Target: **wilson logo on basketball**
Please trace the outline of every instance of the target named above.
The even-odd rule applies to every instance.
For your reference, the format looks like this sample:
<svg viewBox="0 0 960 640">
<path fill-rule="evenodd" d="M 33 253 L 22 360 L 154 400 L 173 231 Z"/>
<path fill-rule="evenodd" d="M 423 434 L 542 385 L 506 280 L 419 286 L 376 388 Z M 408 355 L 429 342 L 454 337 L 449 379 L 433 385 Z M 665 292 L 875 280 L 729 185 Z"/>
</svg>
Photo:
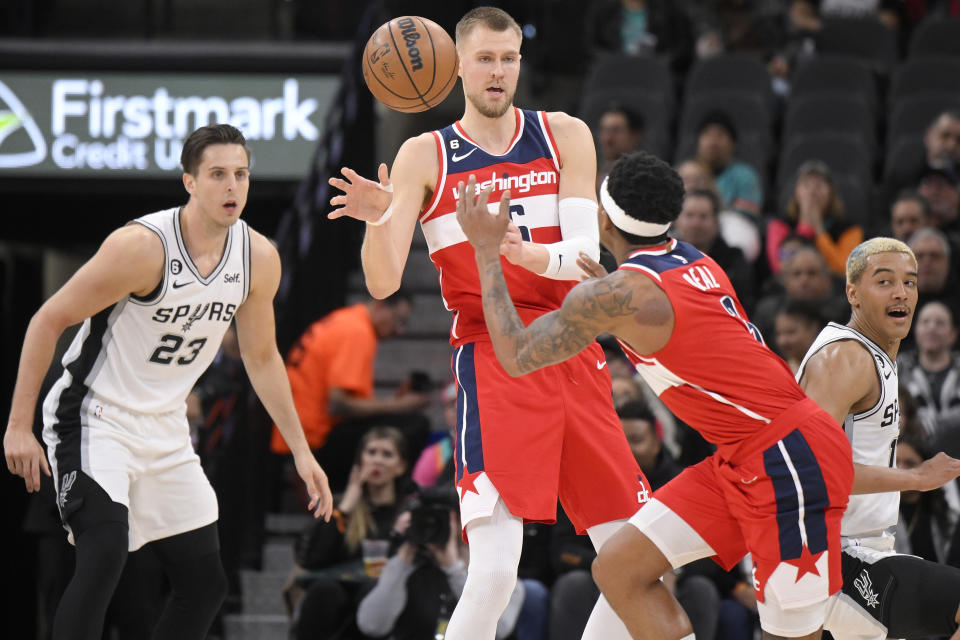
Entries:
<svg viewBox="0 0 960 640">
<path fill-rule="evenodd" d="M 401 29 L 401 34 L 404 39 L 411 65 L 411 70 L 416 71 L 423 68 L 423 64 L 416 41 L 420 39 L 421 35 L 416 28 L 416 23 L 410 18 L 403 18 L 396 23 Z"/>
</svg>

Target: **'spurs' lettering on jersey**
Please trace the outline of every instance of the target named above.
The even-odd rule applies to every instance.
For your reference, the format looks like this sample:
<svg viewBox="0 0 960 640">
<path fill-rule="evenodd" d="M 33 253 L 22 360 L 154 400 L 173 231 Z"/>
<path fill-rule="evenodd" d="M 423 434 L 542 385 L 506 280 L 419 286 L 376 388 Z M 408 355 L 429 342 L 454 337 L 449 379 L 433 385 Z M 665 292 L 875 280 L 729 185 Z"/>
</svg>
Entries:
<svg viewBox="0 0 960 640">
<path fill-rule="evenodd" d="M 186 250 L 180 227 L 180 209 L 169 209 L 141 217 L 135 221 L 156 233 L 163 245 L 167 269 L 155 290 L 145 297 L 129 296 L 85 321 L 62 360 L 64 372 L 47 399 L 57 404 L 56 412 L 60 421 L 67 423 L 79 417 L 80 407 L 92 396 L 138 413 L 159 413 L 182 409 L 186 397 L 199 377 L 214 359 L 225 332 L 248 293 L 250 281 L 250 236 L 246 222 L 239 221 L 230 227 L 220 263 L 208 275 L 201 274 Z"/>
</svg>

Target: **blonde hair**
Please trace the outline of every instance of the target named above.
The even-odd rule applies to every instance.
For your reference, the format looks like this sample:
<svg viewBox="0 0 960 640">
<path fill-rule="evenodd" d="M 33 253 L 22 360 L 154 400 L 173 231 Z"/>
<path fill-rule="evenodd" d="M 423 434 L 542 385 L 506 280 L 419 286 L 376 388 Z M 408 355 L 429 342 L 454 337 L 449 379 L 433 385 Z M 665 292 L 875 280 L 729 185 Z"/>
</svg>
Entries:
<svg viewBox="0 0 960 640">
<path fill-rule="evenodd" d="M 360 545 L 360 541 L 367 537 L 373 530 L 376 524 L 372 513 L 372 507 L 367 497 L 366 485 L 363 487 L 363 495 L 349 515 L 344 534 L 347 547 L 349 551 L 354 552 Z M 375 427 L 367 432 L 362 438 L 355 455 L 355 463 L 359 464 L 363 453 L 368 443 L 374 440 L 384 439 L 393 443 L 401 460 L 406 464 L 407 460 L 405 439 L 401 431 L 393 427 Z"/>
<path fill-rule="evenodd" d="M 858 282 L 866 268 L 868 258 L 872 255 L 890 252 L 908 254 L 916 263 L 916 257 L 908 245 L 898 239 L 887 237 L 875 237 L 861 243 L 852 250 L 848 257 L 846 265 L 846 276 L 848 284 L 854 284 Z"/>
<path fill-rule="evenodd" d="M 485 6 L 475 8 L 465 14 L 457 24 L 455 30 L 456 47 L 459 49 L 462 42 L 473 28 L 479 25 L 484 26 L 493 31 L 501 32 L 511 28 L 522 39 L 523 33 L 519 24 L 507 13 L 499 8 Z"/>
</svg>

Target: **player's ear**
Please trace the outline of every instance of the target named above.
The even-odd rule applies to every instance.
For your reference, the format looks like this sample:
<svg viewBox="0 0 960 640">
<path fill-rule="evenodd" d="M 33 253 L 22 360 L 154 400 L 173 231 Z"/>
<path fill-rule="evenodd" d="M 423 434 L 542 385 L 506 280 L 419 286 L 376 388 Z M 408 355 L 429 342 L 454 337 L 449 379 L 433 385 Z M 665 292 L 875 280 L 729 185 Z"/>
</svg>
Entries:
<svg viewBox="0 0 960 640">
<path fill-rule="evenodd" d="M 858 306 L 859 302 L 858 297 L 858 293 L 856 285 L 851 283 L 847 283 L 845 289 L 846 295 L 849 302 L 852 308 Z"/>
<path fill-rule="evenodd" d="M 598 205 L 597 212 L 599 230 L 600 229 L 607 231 L 613 227 L 612 222 L 606 212 L 603 208 L 602 205 Z"/>
<path fill-rule="evenodd" d="M 195 184 L 195 180 L 193 175 L 187 172 L 184 172 L 182 178 L 183 184 L 185 189 L 189 194 L 193 195 L 194 188 Z"/>
</svg>

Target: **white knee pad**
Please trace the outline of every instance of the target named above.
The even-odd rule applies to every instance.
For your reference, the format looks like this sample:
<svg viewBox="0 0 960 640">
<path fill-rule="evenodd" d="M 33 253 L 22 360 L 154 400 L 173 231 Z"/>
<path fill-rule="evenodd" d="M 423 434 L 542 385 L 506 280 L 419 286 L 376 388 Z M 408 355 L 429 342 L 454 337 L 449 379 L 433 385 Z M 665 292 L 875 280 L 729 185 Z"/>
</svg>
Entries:
<svg viewBox="0 0 960 640">
<path fill-rule="evenodd" d="M 598 524 L 588 528 L 587 533 L 596 551 L 599 551 L 603 544 L 628 521 L 624 519 L 622 520 L 616 520 Z"/>
<path fill-rule="evenodd" d="M 477 519 L 468 524 L 467 532 L 469 541 L 470 558 L 463 598 L 482 601 L 483 605 L 499 612 L 505 607 L 516 584 L 518 566 L 522 549 L 523 529 L 522 519 L 512 515 L 500 499 L 490 517 Z"/>
</svg>

